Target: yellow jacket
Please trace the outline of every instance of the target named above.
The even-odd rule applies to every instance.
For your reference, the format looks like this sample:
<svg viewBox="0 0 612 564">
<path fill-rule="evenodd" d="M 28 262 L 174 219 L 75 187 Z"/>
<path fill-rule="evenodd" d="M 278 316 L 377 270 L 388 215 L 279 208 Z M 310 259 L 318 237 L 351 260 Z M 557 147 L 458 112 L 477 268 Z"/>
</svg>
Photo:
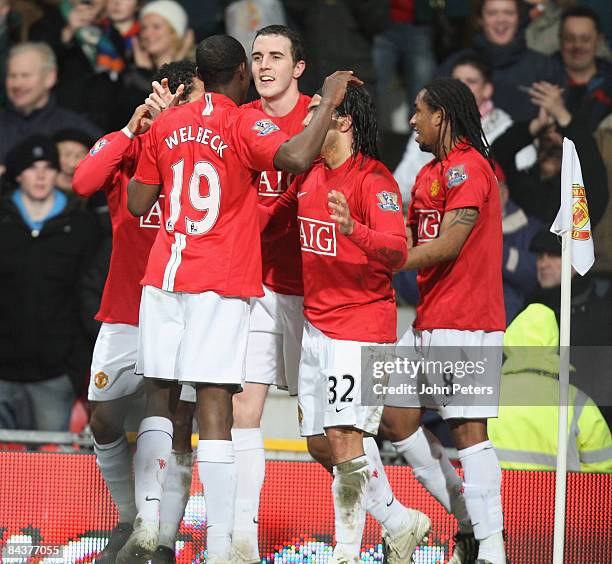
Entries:
<svg viewBox="0 0 612 564">
<path fill-rule="evenodd" d="M 557 352 L 559 340 L 559 332 L 554 312 L 543 304 L 532 304 L 518 316 L 508 328 L 504 340 L 504 351 L 507 358 L 502 368 L 499 415 L 497 419 L 490 419 L 488 423 L 488 434 L 496 450 L 502 469 L 552 470 L 556 468 L 559 385 L 557 378 L 559 369 L 559 356 Z M 575 386 L 570 385 L 568 416 L 568 470 L 590 472 L 612 472 L 612 439 L 609 428 L 598 408 L 590 398 Z"/>
</svg>

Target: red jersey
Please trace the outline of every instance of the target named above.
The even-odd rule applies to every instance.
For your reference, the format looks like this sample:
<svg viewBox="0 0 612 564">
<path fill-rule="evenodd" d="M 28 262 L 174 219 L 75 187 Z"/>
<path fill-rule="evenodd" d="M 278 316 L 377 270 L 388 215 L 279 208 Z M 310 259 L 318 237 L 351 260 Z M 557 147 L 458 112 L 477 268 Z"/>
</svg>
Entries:
<svg viewBox="0 0 612 564">
<path fill-rule="evenodd" d="M 141 291 L 140 281 L 144 273 L 149 252 L 159 229 L 161 214 L 160 205 L 158 201 L 144 217 L 136 218 L 130 214 L 127 208 L 127 186 L 134 173 L 141 151 L 142 137 L 130 138 L 120 131 L 108 134 L 98 140 L 86 157 L 76 168 L 73 181 L 73 190 L 80 196 L 89 197 L 99 190 L 105 190 L 112 227 L 112 250 L 109 269 L 99 310 L 96 316 L 97 320 L 108 323 L 123 323 L 138 326 Z"/>
<path fill-rule="evenodd" d="M 396 182 L 386 167 L 375 159 L 363 160 L 360 154 L 354 161 L 351 157 L 337 169 L 328 169 L 322 161 L 317 162 L 307 174 L 299 176 L 272 211 L 273 215 L 283 207 L 282 218 L 297 210 L 303 268 L 305 317 L 317 328 L 329 337 L 336 339 L 384 343 L 395 342 L 397 318 L 395 296 L 391 283 L 394 262 L 396 268 L 402 265 L 406 257 L 406 235 L 402 212 L 401 196 Z M 346 196 L 356 228 L 350 237 L 341 234 L 336 223 L 330 216 L 328 194 L 331 189 L 340 191 Z M 392 260 L 388 261 L 389 251 L 397 253 Z"/>
<path fill-rule="evenodd" d="M 417 245 L 426 244 L 438 237 L 441 223 L 445 213 L 454 209 L 471 207 L 479 209 L 479 216 L 471 232 L 455 260 L 419 270 L 417 278 L 420 295 L 414 327 L 423 330 L 446 329 L 496 331 L 505 331 L 505 316 L 502 281 L 502 218 L 498 183 L 494 173 L 486 159 L 474 148 L 464 145 L 453 150 L 443 162 L 433 160 L 422 168 L 415 181 L 408 213 L 408 223 L 417 234 Z"/>
<path fill-rule="evenodd" d="M 303 295 L 303 285 L 301 267 L 301 255 L 299 241 L 299 234 L 297 220 L 292 218 L 285 234 L 281 237 L 272 237 L 264 232 L 262 236 L 262 259 L 263 283 L 269 288 L 278 293 L 292 295 Z M 285 171 L 262 171 L 258 183 L 259 204 L 270 206 L 275 202 L 276 198 L 284 193 L 292 182 L 294 176 Z M 272 118 L 282 131 L 292 136 L 302 131 L 303 127 L 302 123 L 308 112 L 308 106 L 312 98 L 301 93 L 298 101 L 292 110 L 285 116 Z M 261 100 L 257 100 L 243 106 L 263 111 Z"/>
<path fill-rule="evenodd" d="M 274 157 L 279 147 L 288 137 L 263 113 L 252 109 L 242 110 L 226 96 L 216 93 L 206 93 L 202 100 L 170 109 L 154 122 L 137 167 L 135 179 L 144 184 L 162 184 L 162 192 L 165 197 L 162 215 L 162 225 L 151 251 L 143 282 L 167 291 L 197 293 L 213 291 L 221 295 L 236 297 L 262 296 L 260 239 L 257 212 L 257 195 L 254 185 L 260 170 L 272 170 Z"/>
</svg>

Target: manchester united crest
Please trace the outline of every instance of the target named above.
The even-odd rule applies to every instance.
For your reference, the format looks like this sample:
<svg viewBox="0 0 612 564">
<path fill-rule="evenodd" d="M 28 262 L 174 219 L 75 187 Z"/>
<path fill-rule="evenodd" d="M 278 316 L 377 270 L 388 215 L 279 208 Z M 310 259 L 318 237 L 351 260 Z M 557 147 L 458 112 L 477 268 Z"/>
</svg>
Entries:
<svg viewBox="0 0 612 564">
<path fill-rule="evenodd" d="M 101 371 L 94 375 L 94 384 L 96 388 L 101 389 L 105 388 L 108 383 L 108 375 Z"/>
<path fill-rule="evenodd" d="M 572 196 L 573 200 L 572 205 L 572 224 L 573 222 L 572 237 L 575 240 L 579 240 L 584 241 L 590 239 L 591 235 L 591 231 L 587 228 L 589 221 L 589 214 L 586 196 L 586 192 L 584 187 L 578 184 L 572 184 Z"/>
</svg>

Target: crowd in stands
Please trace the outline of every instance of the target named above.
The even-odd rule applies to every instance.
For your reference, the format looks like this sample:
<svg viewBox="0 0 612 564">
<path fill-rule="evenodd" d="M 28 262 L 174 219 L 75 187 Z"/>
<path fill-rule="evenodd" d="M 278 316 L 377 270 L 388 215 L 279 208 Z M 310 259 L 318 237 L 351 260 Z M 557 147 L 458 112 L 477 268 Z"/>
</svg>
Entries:
<svg viewBox="0 0 612 564">
<path fill-rule="evenodd" d="M 412 135 L 394 135 L 390 91 L 398 90 L 409 114 L 418 91 L 437 74 L 451 75 L 469 85 L 480 109 L 484 131 L 491 146 L 502 198 L 504 243 L 503 274 L 508 325 L 530 304 L 546 304 L 559 320 L 560 244 L 548 231 L 558 209 L 563 136 L 573 139 L 581 162 L 597 256 L 592 274 L 572 278 L 573 345 L 612 346 L 612 84 L 612 12 L 608 0 L 453 0 L 442 2 L 427 0 L 236 0 L 0 0 L 0 285 L 0 429 L 66 430 L 71 403 L 84 391 L 97 327 L 94 321 L 112 243 L 104 199 L 81 200 L 72 193 L 71 180 L 78 163 L 104 133 L 121 129 L 149 93 L 157 69 L 171 61 L 193 58 L 196 43 L 210 34 L 228 32 L 243 42 L 248 53 L 255 30 L 271 23 L 286 23 L 303 33 L 308 62 L 299 86 L 305 94 L 314 94 L 325 76 L 338 69 L 352 69 L 377 99 L 383 160 L 394 173 L 407 206 L 418 170 L 432 157 L 420 151 Z M 400 303 L 416 304 L 416 272 L 398 274 L 395 283 Z M 609 365 L 601 367 L 584 382 L 611 381 Z M 593 372 L 587 358 L 576 364 L 577 373 Z M 585 383 L 586 391 L 597 404 L 597 385 Z M 600 407 L 610 425 L 610 406 Z"/>
</svg>

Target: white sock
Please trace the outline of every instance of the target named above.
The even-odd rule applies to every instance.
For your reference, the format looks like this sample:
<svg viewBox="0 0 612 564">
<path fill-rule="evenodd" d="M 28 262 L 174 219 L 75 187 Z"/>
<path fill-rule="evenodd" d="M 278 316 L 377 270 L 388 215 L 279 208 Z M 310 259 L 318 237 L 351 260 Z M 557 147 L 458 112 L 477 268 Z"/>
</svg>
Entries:
<svg viewBox="0 0 612 564">
<path fill-rule="evenodd" d="M 370 475 L 367 456 L 363 455 L 354 459 L 335 465 L 333 469 L 334 477 L 332 485 L 335 519 L 335 528 L 336 544 L 333 554 L 341 554 L 351 558 L 360 556 L 360 550 L 363 531 L 365 525 L 367 488 Z"/>
<path fill-rule="evenodd" d="M 506 563 L 502 534 L 503 526 L 503 517 L 501 499 L 501 471 L 497 457 L 490 441 L 485 441 L 457 452 L 464 471 L 464 495 L 466 503 L 474 528 L 474 535 L 480 542 L 478 558 L 488 560 L 495 564 Z"/>
<path fill-rule="evenodd" d="M 96 455 L 97 464 L 119 513 L 119 522 L 132 524 L 137 512 L 134 495 L 134 482 L 132 466 L 132 455 L 130 447 L 124 434 L 116 442 L 100 445 L 94 441 L 94 451 Z"/>
<path fill-rule="evenodd" d="M 241 552 L 246 551 L 250 560 L 259 560 L 258 539 L 258 521 L 260 494 L 265 479 L 265 457 L 263 437 L 260 428 L 233 428 L 232 433 L 232 440 L 234 448 L 237 477 L 236 497 L 233 530 L 233 542 L 240 545 Z"/>
<path fill-rule="evenodd" d="M 174 550 L 176 542 L 176 537 L 184 514 L 185 508 L 189 499 L 193 468 L 193 452 L 179 453 L 173 451 L 170 457 L 160 505 L 160 522 L 158 543 Z"/>
<path fill-rule="evenodd" d="M 200 480 L 203 483 L 207 522 L 207 547 L 209 557 L 214 556 L 229 557 L 231 545 L 231 536 L 233 523 L 236 486 L 236 471 L 233 446 L 232 442 L 227 440 L 206 440 L 200 439 L 198 445 L 198 465 Z"/>
<path fill-rule="evenodd" d="M 444 449 L 435 438 L 430 438 L 420 426 L 415 433 L 403 440 L 392 444 L 412 468 L 414 476 L 429 492 L 432 496 L 440 502 L 448 512 L 454 514 L 459 524 L 459 530 L 463 533 L 471 532 L 472 528 L 470 520 L 461 491 L 462 487 L 461 479 L 450 462 Z"/>
<path fill-rule="evenodd" d="M 173 425 L 171 420 L 161 417 L 147 417 L 141 421 L 138 433 L 136 453 L 134 457 L 135 495 L 136 504 L 139 518 L 146 522 L 158 522 L 159 516 L 159 508 L 162 495 L 163 485 L 167 471 L 168 463 L 172 447 L 172 441 Z"/>
<path fill-rule="evenodd" d="M 364 450 L 368 459 L 371 476 L 367 486 L 366 509 L 389 533 L 393 538 L 411 525 L 413 518 L 409 511 L 395 498 L 383 465 L 376 441 L 371 437 L 366 437 L 364 441 Z"/>
</svg>

